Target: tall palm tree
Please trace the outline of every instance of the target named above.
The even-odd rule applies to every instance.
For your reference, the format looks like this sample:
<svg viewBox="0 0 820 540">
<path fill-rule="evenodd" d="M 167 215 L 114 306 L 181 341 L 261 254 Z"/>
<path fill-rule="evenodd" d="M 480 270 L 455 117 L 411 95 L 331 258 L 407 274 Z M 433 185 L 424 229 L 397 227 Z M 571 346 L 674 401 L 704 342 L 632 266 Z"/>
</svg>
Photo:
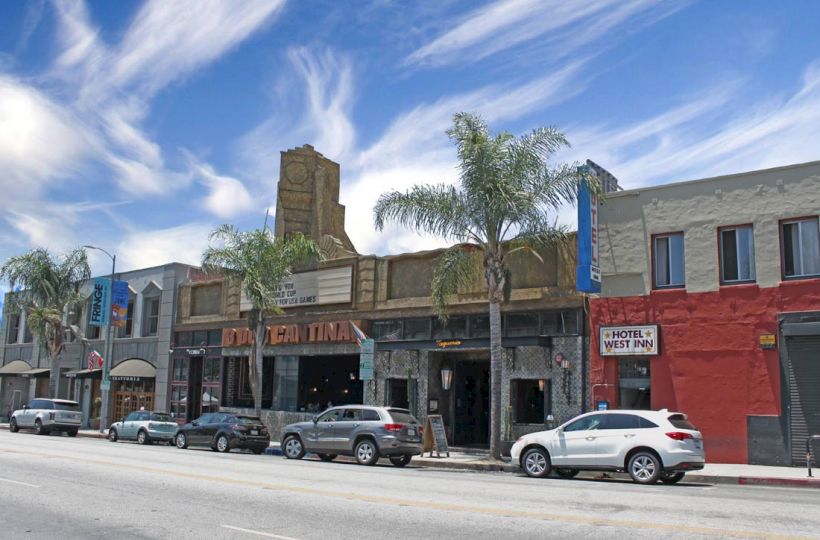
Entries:
<svg viewBox="0 0 820 540">
<path fill-rule="evenodd" d="M 202 258 L 202 268 L 207 274 L 224 276 L 241 282 L 243 290 L 252 306 L 247 315 L 247 327 L 255 334 L 248 365 L 250 382 L 256 414 L 261 415 L 263 350 L 266 339 L 266 317 L 283 312 L 277 304 L 276 292 L 283 280 L 289 276 L 294 266 L 322 258 L 316 242 L 297 232 L 284 238 L 276 238 L 267 226 L 247 232 L 241 232 L 231 225 L 226 224 L 215 229 L 210 236 L 211 241 L 217 241 L 219 245 L 207 247 Z"/>
<path fill-rule="evenodd" d="M 511 285 L 507 254 L 524 249 L 540 259 L 539 248 L 564 239 L 565 231 L 549 216 L 565 203 L 574 202 L 580 182 L 589 182 L 591 188 L 598 192 L 597 183 L 588 179 L 575 164 L 550 165 L 549 159 L 557 150 L 568 145 L 565 135 L 553 128 L 539 128 L 520 138 L 504 131 L 493 136 L 481 116 L 469 113 L 459 113 L 454 116 L 454 125 L 447 133 L 457 147 L 460 175 L 458 185 L 417 185 L 404 193 L 394 191 L 381 195 L 374 209 L 376 229 L 382 230 L 388 221 L 458 243 L 438 257 L 432 283 L 432 303 L 440 318 L 446 321 L 448 297 L 466 289 L 477 280 L 476 255 L 480 255 L 489 304 L 491 360 L 490 456 L 500 459 L 501 409 L 501 304 L 508 298 Z"/>
<path fill-rule="evenodd" d="M 60 258 L 55 257 L 46 248 L 36 248 L 22 255 L 10 257 L 0 269 L 0 279 L 7 280 L 11 289 L 17 291 L 11 294 L 13 309 L 26 312 L 26 323 L 39 344 L 46 349 L 50 362 L 49 397 L 57 398 L 59 376 L 59 358 L 63 348 L 65 334 L 67 327 L 67 309 L 81 302 L 80 285 L 91 276 L 86 251 L 80 248 L 71 251 Z"/>
</svg>

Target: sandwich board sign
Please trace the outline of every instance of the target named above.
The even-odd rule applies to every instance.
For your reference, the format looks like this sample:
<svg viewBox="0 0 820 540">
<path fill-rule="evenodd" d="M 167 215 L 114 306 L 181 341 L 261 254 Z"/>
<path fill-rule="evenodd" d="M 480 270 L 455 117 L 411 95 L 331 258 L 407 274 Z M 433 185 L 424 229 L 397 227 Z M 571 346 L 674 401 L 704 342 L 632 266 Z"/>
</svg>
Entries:
<svg viewBox="0 0 820 540">
<path fill-rule="evenodd" d="M 423 436 L 423 444 L 422 453 L 429 451 L 431 458 L 434 450 L 436 451 L 437 457 L 441 457 L 440 453 L 445 453 L 446 457 L 450 457 L 448 444 L 442 416 L 440 415 L 428 415 L 426 421 Z"/>
</svg>

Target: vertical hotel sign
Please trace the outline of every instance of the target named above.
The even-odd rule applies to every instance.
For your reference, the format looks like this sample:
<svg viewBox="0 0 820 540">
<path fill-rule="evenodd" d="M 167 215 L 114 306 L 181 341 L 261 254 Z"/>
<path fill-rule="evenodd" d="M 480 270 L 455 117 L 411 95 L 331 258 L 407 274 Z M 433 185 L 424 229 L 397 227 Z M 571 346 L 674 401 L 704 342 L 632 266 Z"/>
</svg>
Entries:
<svg viewBox="0 0 820 540">
<path fill-rule="evenodd" d="M 108 324 L 110 312 L 109 306 L 110 294 L 110 287 L 111 283 L 108 278 L 95 278 L 90 301 L 90 309 L 89 324 L 95 326 L 105 326 Z"/>
<path fill-rule="evenodd" d="M 579 292 L 598 293 L 601 289 L 601 276 L 599 256 L 599 236 L 598 232 L 599 206 L 599 200 L 597 194 L 591 192 L 585 181 L 579 186 L 578 197 L 578 263 L 576 275 L 576 287 Z M 583 166 L 578 169 L 579 173 L 588 175 L 593 173 L 590 167 Z"/>
</svg>

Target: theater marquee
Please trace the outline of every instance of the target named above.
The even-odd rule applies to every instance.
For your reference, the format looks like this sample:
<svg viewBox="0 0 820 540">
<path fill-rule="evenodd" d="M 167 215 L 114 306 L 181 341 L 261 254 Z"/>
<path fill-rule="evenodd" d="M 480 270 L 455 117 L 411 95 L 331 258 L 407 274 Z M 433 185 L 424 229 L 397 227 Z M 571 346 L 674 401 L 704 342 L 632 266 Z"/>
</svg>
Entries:
<svg viewBox="0 0 820 540">
<path fill-rule="evenodd" d="M 658 355 L 659 334 L 657 325 L 642 326 L 606 327 L 600 327 L 600 355 L 605 356 L 650 355 Z"/>
<path fill-rule="evenodd" d="M 352 296 L 352 266 L 341 267 L 294 274 L 284 280 L 275 292 L 278 306 L 283 308 L 312 305 L 338 304 L 351 302 Z M 246 311 L 252 309 L 252 304 L 247 298 L 243 289 L 240 299 L 240 311 Z"/>
</svg>

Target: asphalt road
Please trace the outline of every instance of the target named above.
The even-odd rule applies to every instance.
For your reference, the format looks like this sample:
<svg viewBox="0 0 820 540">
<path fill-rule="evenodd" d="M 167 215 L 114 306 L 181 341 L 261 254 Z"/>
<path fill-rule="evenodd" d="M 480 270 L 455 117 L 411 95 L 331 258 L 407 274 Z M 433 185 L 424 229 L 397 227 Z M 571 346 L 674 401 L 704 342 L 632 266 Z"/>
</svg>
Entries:
<svg viewBox="0 0 820 540">
<path fill-rule="evenodd" d="M 406 538 L 635 538 L 761 538 L 820 537 L 820 490 L 811 489 L 699 485 L 695 484 L 639 486 L 619 481 L 532 479 L 507 473 L 456 472 L 413 467 L 398 469 L 388 463 L 369 468 L 348 463 L 294 462 L 278 457 L 240 453 L 219 454 L 206 450 L 180 450 L 167 446 L 151 446 L 0 431 L 0 539 L 238 538 L 321 539 L 375 538 L 390 540 Z"/>
</svg>

